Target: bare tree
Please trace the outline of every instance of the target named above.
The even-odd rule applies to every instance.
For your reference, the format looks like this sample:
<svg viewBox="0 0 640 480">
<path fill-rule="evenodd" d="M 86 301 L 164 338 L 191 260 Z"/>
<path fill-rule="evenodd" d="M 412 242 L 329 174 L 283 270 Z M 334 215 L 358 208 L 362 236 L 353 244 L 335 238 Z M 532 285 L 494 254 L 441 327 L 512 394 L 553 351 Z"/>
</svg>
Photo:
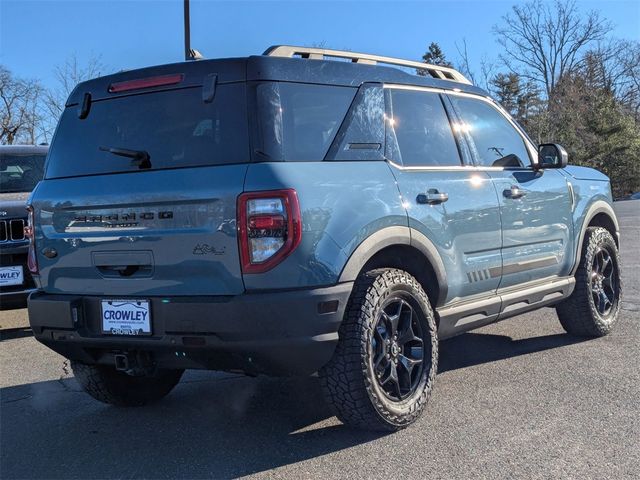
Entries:
<svg viewBox="0 0 640 480">
<path fill-rule="evenodd" d="M 498 41 L 505 51 L 501 58 L 509 69 L 525 78 L 541 82 L 548 97 L 560 79 L 565 75 L 578 67 L 583 57 L 581 54 L 593 44 L 603 39 L 611 30 L 611 25 L 595 11 L 588 12 L 585 16 L 581 16 L 577 9 L 575 0 L 557 0 L 551 5 L 540 0 L 535 0 L 528 3 L 513 6 L 511 13 L 503 17 L 504 23 L 493 27 L 498 37 Z"/>
<path fill-rule="evenodd" d="M 38 81 L 21 79 L 13 76 L 11 72 L 3 66 L 0 66 L 0 101 L 1 105 L 0 118 L 0 143 L 10 145 L 17 142 L 36 143 L 39 133 L 41 118 L 39 111 L 39 104 L 42 92 L 42 87 Z"/>
<path fill-rule="evenodd" d="M 472 84 L 476 84 L 476 81 L 474 73 L 471 67 L 467 47 L 467 43 L 465 37 L 462 40 L 462 45 L 458 45 L 456 41 L 455 46 L 457 51 L 460 58 L 460 62 L 458 66 L 458 70 L 464 75 L 471 80 Z"/>
<path fill-rule="evenodd" d="M 60 116 L 64 110 L 66 101 L 70 94 L 78 83 L 100 76 L 107 69 L 99 56 L 91 55 L 86 62 L 79 62 L 76 54 L 72 54 L 61 64 L 55 67 L 53 73 L 55 81 L 55 86 L 47 91 L 44 100 L 44 109 L 50 121 L 48 122 L 47 131 L 50 135 L 58 121 Z"/>
<path fill-rule="evenodd" d="M 498 69 L 497 62 L 490 59 L 486 55 L 481 58 L 480 66 L 481 76 L 481 82 L 480 86 L 489 92 L 490 88 L 491 82 L 495 75 Z"/>
<path fill-rule="evenodd" d="M 496 74 L 497 68 L 496 62 L 485 55 L 482 56 L 480 62 L 480 73 L 476 73 L 471 66 L 471 61 L 468 51 L 466 39 L 463 37 L 461 45 L 455 44 L 459 57 L 459 61 L 456 68 L 474 84 L 488 91 L 491 91 L 492 81 Z"/>
<path fill-rule="evenodd" d="M 608 91 L 629 111 L 634 115 L 637 122 L 639 118 L 640 106 L 640 42 L 625 40 L 611 39 L 600 43 L 586 54 L 582 72 L 590 86 Z"/>
</svg>

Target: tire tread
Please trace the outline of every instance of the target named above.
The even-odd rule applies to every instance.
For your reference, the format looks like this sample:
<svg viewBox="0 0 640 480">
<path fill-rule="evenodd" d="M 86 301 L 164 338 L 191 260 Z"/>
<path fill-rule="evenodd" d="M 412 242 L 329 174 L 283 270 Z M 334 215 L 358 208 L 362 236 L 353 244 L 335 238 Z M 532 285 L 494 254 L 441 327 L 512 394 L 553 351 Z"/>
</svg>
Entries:
<svg viewBox="0 0 640 480">
<path fill-rule="evenodd" d="M 360 275 L 354 286 L 339 333 L 340 340 L 332 359 L 319 373 L 320 382 L 327 401 L 338 418 L 344 423 L 356 427 L 373 430 L 394 431 L 406 427 L 415 421 L 423 411 L 432 390 L 437 368 L 437 336 L 434 317 L 426 293 L 416 279 L 404 271 L 396 269 L 375 269 Z M 364 334 L 365 330 L 371 330 L 374 325 L 372 314 L 383 299 L 384 294 L 392 285 L 401 283 L 408 285 L 420 296 L 421 303 L 425 305 L 427 310 L 426 315 L 431 327 L 432 365 L 426 387 L 417 400 L 412 404 L 409 412 L 402 415 L 393 414 L 372 391 L 372 380 L 369 376 L 367 363 L 364 359 L 364 354 L 367 350 L 368 335 Z"/>
<path fill-rule="evenodd" d="M 620 303 L 618 299 L 613 314 L 613 320 L 606 322 L 601 319 L 593 302 L 590 298 L 590 264 L 593 255 L 598 247 L 608 243 L 612 248 L 615 264 L 619 269 L 620 259 L 617 247 L 613 238 L 607 230 L 601 227 L 589 227 L 586 232 L 580 262 L 575 275 L 576 284 L 573 292 L 568 298 L 556 306 L 556 311 L 561 324 L 566 332 L 578 336 L 598 337 L 607 335 L 611 330 L 617 318 Z M 619 292 L 620 296 L 622 292 L 622 280 L 618 274 Z"/>
</svg>

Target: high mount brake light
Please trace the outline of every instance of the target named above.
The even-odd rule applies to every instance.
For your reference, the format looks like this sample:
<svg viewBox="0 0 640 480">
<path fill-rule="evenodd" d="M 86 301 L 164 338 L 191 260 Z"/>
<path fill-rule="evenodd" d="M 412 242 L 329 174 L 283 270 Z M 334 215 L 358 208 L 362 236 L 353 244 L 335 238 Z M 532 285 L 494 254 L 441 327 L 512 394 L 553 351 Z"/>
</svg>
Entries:
<svg viewBox="0 0 640 480">
<path fill-rule="evenodd" d="M 262 273 L 271 269 L 281 262 L 294 251 L 301 241 L 302 232 L 300 208 L 296 191 L 292 189 L 270 191 L 242 193 L 238 198 L 238 226 L 241 263 L 243 273 Z"/>
<path fill-rule="evenodd" d="M 34 219 L 34 211 L 32 206 L 27 206 L 28 215 L 27 224 L 24 228 L 24 235 L 29 241 L 28 253 L 27 258 L 27 264 L 29 271 L 33 274 L 38 274 L 39 271 L 37 259 L 35 242 Z"/>
<path fill-rule="evenodd" d="M 171 75 L 167 75 L 131 80 L 110 84 L 107 90 L 111 93 L 115 93 L 133 90 L 169 85 L 173 85 L 182 82 L 184 75 L 182 74 L 173 74 Z"/>
</svg>

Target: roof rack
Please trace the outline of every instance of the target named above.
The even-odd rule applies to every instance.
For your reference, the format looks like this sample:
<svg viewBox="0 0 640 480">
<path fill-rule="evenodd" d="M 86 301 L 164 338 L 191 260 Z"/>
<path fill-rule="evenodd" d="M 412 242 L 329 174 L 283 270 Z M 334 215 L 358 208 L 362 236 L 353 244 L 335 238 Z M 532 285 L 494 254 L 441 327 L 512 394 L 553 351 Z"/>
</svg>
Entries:
<svg viewBox="0 0 640 480">
<path fill-rule="evenodd" d="M 452 68 L 419 62 L 395 58 L 340 50 L 335 50 L 322 48 L 278 45 L 269 47 L 263 54 L 268 56 L 292 58 L 298 56 L 302 58 L 321 60 L 332 58 L 340 58 L 349 59 L 354 63 L 374 65 L 379 63 L 413 68 L 425 71 L 434 78 L 444 80 L 448 80 L 468 84 L 472 84 L 466 77 L 456 70 Z"/>
</svg>

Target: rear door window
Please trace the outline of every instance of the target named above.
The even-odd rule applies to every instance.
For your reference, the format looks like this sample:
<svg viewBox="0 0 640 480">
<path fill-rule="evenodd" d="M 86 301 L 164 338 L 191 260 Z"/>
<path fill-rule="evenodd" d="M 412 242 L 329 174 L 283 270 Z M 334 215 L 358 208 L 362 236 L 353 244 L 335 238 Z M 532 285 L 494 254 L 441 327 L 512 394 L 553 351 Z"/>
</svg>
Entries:
<svg viewBox="0 0 640 480">
<path fill-rule="evenodd" d="M 390 159 L 405 166 L 460 166 L 461 162 L 457 144 L 446 112 L 441 99 L 439 93 L 414 90 L 390 89 L 390 99 L 392 115 L 388 123 L 389 131 L 392 137 L 388 143 Z"/>
<path fill-rule="evenodd" d="M 68 107 L 63 114 L 51 148 L 46 176 L 50 178 L 110 173 L 139 170 L 131 158 L 115 155 L 101 149 L 110 148 L 144 151 L 149 154 L 152 169 L 157 169 L 240 163 L 249 161 L 249 147 L 245 83 L 218 85 L 213 101 L 209 103 L 203 101 L 201 87 L 197 87 L 132 95 L 92 102 L 88 117 L 80 120 L 77 106 Z"/>
<path fill-rule="evenodd" d="M 350 106 L 357 89 L 348 87 L 277 82 L 263 82 L 255 85 L 255 96 L 258 114 L 257 127 L 256 152 L 261 160 L 294 161 L 323 161 Z"/>
</svg>

